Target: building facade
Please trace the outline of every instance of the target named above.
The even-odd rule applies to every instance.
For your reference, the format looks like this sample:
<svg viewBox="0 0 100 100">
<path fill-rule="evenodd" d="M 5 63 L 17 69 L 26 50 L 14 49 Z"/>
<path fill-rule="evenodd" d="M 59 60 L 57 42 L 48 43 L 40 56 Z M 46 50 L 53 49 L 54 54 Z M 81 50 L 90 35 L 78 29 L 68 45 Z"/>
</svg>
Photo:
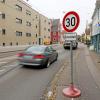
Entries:
<svg viewBox="0 0 100 100">
<path fill-rule="evenodd" d="M 96 5 L 92 18 L 92 34 L 91 41 L 94 46 L 94 50 L 98 53 L 100 53 L 100 0 L 98 0 L 96 1 Z"/>
<path fill-rule="evenodd" d="M 84 38 L 84 43 L 88 45 L 89 45 L 91 40 L 91 36 L 90 25 L 88 23 L 86 26 Z"/>
<path fill-rule="evenodd" d="M 52 43 L 56 43 L 60 42 L 60 38 L 61 30 L 61 26 L 60 19 L 51 19 L 51 41 Z"/>
<path fill-rule="evenodd" d="M 40 15 L 40 31 L 39 29 L 40 37 L 39 38 L 41 42 L 41 44 L 47 44 L 47 42 L 50 42 L 51 34 L 50 36 L 51 30 L 51 24 L 50 19 L 49 19 L 43 15 L 41 13 Z M 41 40 L 40 38 L 41 36 Z"/>
<path fill-rule="evenodd" d="M 21 0 L 0 0 L 0 46 L 15 45 L 24 45 L 39 44 L 39 42 L 41 42 L 40 45 L 42 42 L 37 38 L 41 35 L 42 36 L 45 31 L 45 30 L 41 29 L 45 27 L 47 27 L 45 28 L 50 29 L 50 24 L 45 25 L 45 22 L 42 23 L 42 16 L 44 15 L 42 15 L 31 7 L 31 6 L 26 3 L 25 1 Z M 49 20 L 48 18 L 44 16 L 44 20 L 50 21 Z M 47 34 L 50 34 L 50 31 L 47 31 Z M 45 26 L 40 26 L 43 25 Z M 42 38 L 41 36 L 40 39 Z"/>
</svg>

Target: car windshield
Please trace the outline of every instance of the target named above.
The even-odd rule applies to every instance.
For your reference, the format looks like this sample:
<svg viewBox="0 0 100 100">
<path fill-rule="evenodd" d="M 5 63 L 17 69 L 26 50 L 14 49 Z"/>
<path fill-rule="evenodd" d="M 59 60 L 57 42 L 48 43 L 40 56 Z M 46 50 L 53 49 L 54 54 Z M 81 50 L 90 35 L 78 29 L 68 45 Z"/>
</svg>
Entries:
<svg viewBox="0 0 100 100">
<path fill-rule="evenodd" d="M 30 52 L 34 52 L 32 51 L 37 52 L 44 52 L 45 48 L 44 46 L 34 46 L 30 47 L 25 51 Z"/>
</svg>

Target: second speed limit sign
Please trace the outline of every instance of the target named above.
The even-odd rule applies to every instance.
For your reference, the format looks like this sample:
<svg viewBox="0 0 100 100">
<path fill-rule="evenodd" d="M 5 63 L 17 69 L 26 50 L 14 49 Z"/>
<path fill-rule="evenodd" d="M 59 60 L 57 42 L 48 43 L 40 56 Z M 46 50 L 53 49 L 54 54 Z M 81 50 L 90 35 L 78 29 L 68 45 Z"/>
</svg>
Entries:
<svg viewBox="0 0 100 100">
<path fill-rule="evenodd" d="M 80 20 L 79 16 L 76 12 L 72 11 L 71 11 L 67 13 L 66 13 L 63 19 L 63 27 L 65 30 L 65 31 L 69 32 L 73 32 L 74 31 L 78 28 Z"/>
</svg>

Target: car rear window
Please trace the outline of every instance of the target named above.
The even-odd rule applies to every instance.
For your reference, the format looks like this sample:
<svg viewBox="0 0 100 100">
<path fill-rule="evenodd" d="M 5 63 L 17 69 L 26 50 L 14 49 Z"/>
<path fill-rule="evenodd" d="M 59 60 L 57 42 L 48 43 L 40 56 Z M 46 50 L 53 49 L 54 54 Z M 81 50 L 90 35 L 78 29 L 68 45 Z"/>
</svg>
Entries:
<svg viewBox="0 0 100 100">
<path fill-rule="evenodd" d="M 46 47 L 40 46 L 33 46 L 35 47 L 30 47 L 25 51 L 30 52 L 34 52 L 32 51 L 39 52 L 44 52 L 45 48 Z"/>
</svg>

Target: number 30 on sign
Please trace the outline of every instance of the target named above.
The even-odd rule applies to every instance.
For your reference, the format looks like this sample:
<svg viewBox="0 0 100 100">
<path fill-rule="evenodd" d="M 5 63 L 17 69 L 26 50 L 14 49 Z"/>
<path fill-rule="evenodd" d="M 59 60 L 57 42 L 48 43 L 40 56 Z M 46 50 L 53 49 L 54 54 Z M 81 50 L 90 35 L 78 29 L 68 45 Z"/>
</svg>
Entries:
<svg viewBox="0 0 100 100">
<path fill-rule="evenodd" d="M 74 31 L 78 28 L 80 20 L 79 16 L 76 12 L 72 11 L 71 11 L 67 13 L 66 13 L 63 19 L 63 27 L 65 30 L 65 31 L 69 32 L 73 32 Z"/>
</svg>

